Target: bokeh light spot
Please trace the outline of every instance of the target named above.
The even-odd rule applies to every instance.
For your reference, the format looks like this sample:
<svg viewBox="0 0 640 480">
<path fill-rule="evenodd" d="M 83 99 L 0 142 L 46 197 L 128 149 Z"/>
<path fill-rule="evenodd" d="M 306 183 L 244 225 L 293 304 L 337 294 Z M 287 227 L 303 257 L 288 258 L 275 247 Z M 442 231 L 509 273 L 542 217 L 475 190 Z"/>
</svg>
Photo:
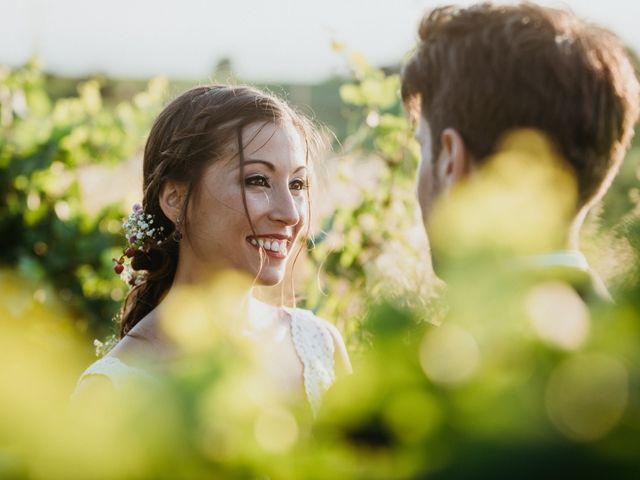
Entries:
<svg viewBox="0 0 640 480">
<path fill-rule="evenodd" d="M 424 337 L 420 350 L 420 363 L 427 377 L 435 383 L 448 384 L 456 384 L 461 383 L 469 379 L 476 369 L 479 362 L 479 350 L 476 340 L 467 330 L 455 325 L 445 325 L 431 330 Z"/>
<path fill-rule="evenodd" d="M 621 363 L 612 357 L 601 354 L 584 354 L 569 359 L 556 368 L 549 380 L 546 392 L 546 407 L 549 416 L 558 429 L 569 438 L 581 441 L 592 441 L 602 437 L 618 423 L 624 411 L 628 397 L 628 384 L 627 371 Z"/>
<path fill-rule="evenodd" d="M 71 210 L 70 205 L 65 201 L 61 200 L 56 202 L 54 208 L 56 214 L 61 220 L 65 221 L 70 219 L 71 215 Z"/>
<path fill-rule="evenodd" d="M 589 311 L 575 290 L 568 285 L 561 282 L 547 282 L 532 289 L 526 300 L 526 310 L 530 321 L 537 335 L 543 340 L 555 346 L 569 350 L 574 350 L 581 346 L 586 339 L 589 331 Z"/>
</svg>

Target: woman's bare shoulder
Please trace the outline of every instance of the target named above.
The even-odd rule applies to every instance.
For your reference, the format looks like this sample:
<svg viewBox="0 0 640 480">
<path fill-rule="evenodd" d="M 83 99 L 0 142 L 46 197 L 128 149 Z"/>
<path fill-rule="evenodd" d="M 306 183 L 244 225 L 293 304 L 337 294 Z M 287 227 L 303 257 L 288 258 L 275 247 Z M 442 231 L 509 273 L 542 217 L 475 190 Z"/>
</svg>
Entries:
<svg viewBox="0 0 640 480">
<path fill-rule="evenodd" d="M 114 389 L 113 383 L 109 376 L 105 375 L 85 375 L 78 383 L 72 397 L 75 400 L 88 397 L 108 395 L 113 393 Z"/>
</svg>

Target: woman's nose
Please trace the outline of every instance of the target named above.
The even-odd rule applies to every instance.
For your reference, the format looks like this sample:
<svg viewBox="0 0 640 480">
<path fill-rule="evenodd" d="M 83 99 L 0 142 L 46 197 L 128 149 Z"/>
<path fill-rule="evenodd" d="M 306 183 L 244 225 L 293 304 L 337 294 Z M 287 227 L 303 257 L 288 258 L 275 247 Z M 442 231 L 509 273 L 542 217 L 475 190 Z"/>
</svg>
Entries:
<svg viewBox="0 0 640 480">
<path fill-rule="evenodd" d="M 300 206 L 288 188 L 285 190 L 278 192 L 272 200 L 270 212 L 270 218 L 275 221 L 282 223 L 289 226 L 295 226 L 300 222 L 301 218 Z"/>
</svg>

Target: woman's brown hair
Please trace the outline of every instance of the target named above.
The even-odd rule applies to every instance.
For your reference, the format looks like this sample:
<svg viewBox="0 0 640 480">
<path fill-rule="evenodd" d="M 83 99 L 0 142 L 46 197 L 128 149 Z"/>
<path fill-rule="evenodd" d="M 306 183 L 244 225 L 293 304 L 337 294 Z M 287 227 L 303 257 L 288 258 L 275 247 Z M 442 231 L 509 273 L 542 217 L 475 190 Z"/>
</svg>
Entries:
<svg viewBox="0 0 640 480">
<path fill-rule="evenodd" d="M 299 132 L 303 140 L 307 164 L 311 152 L 318 143 L 318 136 L 310 121 L 296 112 L 284 102 L 272 95 L 248 86 L 213 85 L 193 88 L 182 94 L 167 105 L 154 122 L 144 150 L 143 173 L 143 210 L 154 217 L 156 227 L 164 227 L 165 238 L 161 242 L 153 241 L 147 242 L 145 248 L 136 250 L 131 264 L 134 271 L 146 271 L 145 280 L 130 291 L 122 306 L 118 337 L 123 337 L 144 317 L 156 307 L 173 283 L 178 263 L 179 243 L 173 240 L 176 226 L 163 212 L 160 206 L 160 194 L 165 183 L 169 180 L 184 183 L 187 187 L 183 210 L 184 228 L 188 220 L 184 214 L 191 198 L 197 196 L 200 179 L 204 171 L 211 163 L 229 155 L 234 150 L 243 169 L 242 132 L 245 127 L 256 122 L 275 123 L 290 121 Z M 250 225 L 252 225 L 244 198 L 244 208 Z"/>
</svg>

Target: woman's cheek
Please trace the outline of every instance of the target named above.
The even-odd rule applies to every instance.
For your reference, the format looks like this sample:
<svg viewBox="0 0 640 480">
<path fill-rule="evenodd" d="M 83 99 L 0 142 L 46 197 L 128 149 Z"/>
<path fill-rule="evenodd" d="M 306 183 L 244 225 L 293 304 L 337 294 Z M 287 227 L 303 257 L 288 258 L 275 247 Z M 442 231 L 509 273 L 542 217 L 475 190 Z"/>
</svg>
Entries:
<svg viewBox="0 0 640 480">
<path fill-rule="evenodd" d="M 306 193 L 304 193 L 297 198 L 296 204 L 300 219 L 299 226 L 304 227 L 307 223 L 309 211 L 309 204 L 308 197 Z"/>
<path fill-rule="evenodd" d="M 269 201 L 267 195 L 263 192 L 247 192 L 245 197 L 246 199 L 246 209 L 252 221 L 256 221 L 259 217 L 263 216 L 268 207 Z M 242 196 L 236 210 L 246 218 L 245 207 L 242 200 Z"/>
</svg>

